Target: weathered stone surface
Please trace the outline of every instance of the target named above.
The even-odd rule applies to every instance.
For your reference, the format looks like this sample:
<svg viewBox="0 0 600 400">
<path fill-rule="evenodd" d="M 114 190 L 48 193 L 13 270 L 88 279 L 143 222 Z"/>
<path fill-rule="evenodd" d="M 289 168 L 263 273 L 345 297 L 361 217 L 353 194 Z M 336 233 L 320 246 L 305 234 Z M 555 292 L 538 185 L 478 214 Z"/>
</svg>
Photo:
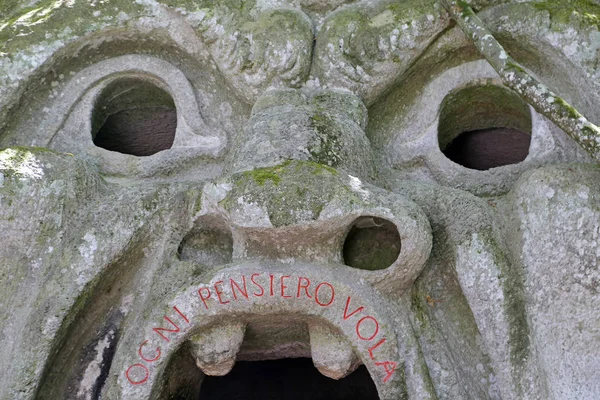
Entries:
<svg viewBox="0 0 600 400">
<path fill-rule="evenodd" d="M 378 1 L 324 0 L 179 0 L 3 2 L 0 6 L 0 321 L 0 400 L 201 399 L 205 375 L 227 375 L 237 362 L 306 357 L 326 377 L 341 379 L 363 364 L 381 399 L 594 399 L 600 397 L 600 314 L 597 310 L 600 249 L 600 171 L 596 161 L 558 127 L 510 90 L 436 0 Z M 468 0 L 487 29 L 528 72 L 596 124 L 600 123 L 600 6 L 597 1 L 510 1 Z M 489 129 L 488 133 L 511 129 L 532 140 L 523 161 L 502 157 L 499 166 L 482 171 L 464 167 L 443 153 L 463 133 Z M 162 117 L 169 112 L 169 133 L 148 125 Z"/>
<path fill-rule="evenodd" d="M 222 376 L 230 372 L 234 364 L 241 345 L 243 341 L 246 327 L 244 323 L 237 321 L 227 324 L 223 323 L 208 329 L 190 338 L 190 348 L 198 366 L 205 374 L 210 375 Z"/>
<path fill-rule="evenodd" d="M 546 167 L 527 173 L 521 178 L 511 194 L 511 202 L 514 207 L 509 229 L 519 234 L 514 235 L 514 250 L 518 265 L 522 271 L 525 293 L 525 306 L 531 326 L 531 338 L 543 378 L 548 382 L 548 396 L 552 398 L 594 398 L 600 391 L 599 384 L 595 374 L 599 367 L 600 353 L 600 316 L 595 305 L 599 296 L 600 273 L 599 269 L 600 251 L 598 236 L 600 232 L 600 170 L 597 165 L 563 165 Z"/>
</svg>

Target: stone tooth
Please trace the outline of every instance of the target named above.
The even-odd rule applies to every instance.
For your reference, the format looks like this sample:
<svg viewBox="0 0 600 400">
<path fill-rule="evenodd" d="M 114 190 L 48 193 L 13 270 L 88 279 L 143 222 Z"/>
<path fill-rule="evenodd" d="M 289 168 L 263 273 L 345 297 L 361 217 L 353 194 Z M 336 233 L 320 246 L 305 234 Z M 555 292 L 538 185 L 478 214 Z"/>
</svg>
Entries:
<svg viewBox="0 0 600 400">
<path fill-rule="evenodd" d="M 333 379 L 340 379 L 346 376 L 355 370 L 358 366 L 359 362 L 348 340 L 339 332 L 328 326 L 319 323 L 309 324 L 310 341 L 313 364 L 323 375 Z"/>
<path fill-rule="evenodd" d="M 195 360 L 197 365 L 205 374 L 213 376 L 223 376 L 230 372 L 235 363 L 236 357 L 244 338 L 246 327 L 246 323 L 236 322 L 232 322 L 211 327 L 195 335 L 190 338 L 190 350 Z"/>
</svg>

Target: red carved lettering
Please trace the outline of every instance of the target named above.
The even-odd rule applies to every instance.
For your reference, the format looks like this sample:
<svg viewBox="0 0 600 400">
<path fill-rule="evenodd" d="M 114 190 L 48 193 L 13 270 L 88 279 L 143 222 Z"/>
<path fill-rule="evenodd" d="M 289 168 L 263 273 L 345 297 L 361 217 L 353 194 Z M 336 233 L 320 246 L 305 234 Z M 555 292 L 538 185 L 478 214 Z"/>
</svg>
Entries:
<svg viewBox="0 0 600 400">
<path fill-rule="evenodd" d="M 361 319 L 360 319 L 356 325 L 356 332 L 358 337 L 363 340 L 368 341 L 373 340 L 378 333 L 379 331 L 379 326 L 378 321 L 374 318 L 370 316 L 366 316 Z M 360 327 L 365 320 L 372 320 L 375 324 L 375 328 L 374 332 L 369 338 L 365 338 L 360 332 Z"/>
<path fill-rule="evenodd" d="M 134 364 L 129 367 L 126 371 L 125 374 L 129 382 L 134 385 L 142 384 L 148 380 L 149 374 L 148 368 L 142 364 L 137 363 L 139 364 Z M 143 379 L 136 381 L 135 381 L 131 378 L 130 373 L 131 369 L 135 367 L 140 367 L 144 369 L 145 373 L 145 375 Z"/>
<path fill-rule="evenodd" d="M 185 321 L 185 322 L 189 324 L 190 321 L 188 319 L 177 307 L 178 306 L 173 306 L 173 308 Z"/>
<path fill-rule="evenodd" d="M 152 329 L 159 335 L 168 342 L 170 342 L 170 339 L 163 335 L 160 331 L 164 331 L 172 333 L 176 333 L 180 332 L 180 330 L 179 326 L 174 323 L 169 317 L 165 316 L 163 318 L 171 324 L 175 329 L 163 328 L 157 327 Z"/>
<path fill-rule="evenodd" d="M 206 302 L 206 300 L 210 298 L 211 296 L 211 292 L 209 288 L 205 287 L 201 287 L 198 291 L 199 296 L 203 302 L 205 306 L 205 307 L 208 311 L 208 306 Z M 206 290 L 208 294 L 207 295 L 205 298 L 202 294 L 203 289 L 204 290 Z"/>
<path fill-rule="evenodd" d="M 374 360 L 375 358 L 373 355 L 373 351 L 375 350 L 384 343 L 386 342 L 386 338 L 384 338 L 381 340 L 376 344 L 368 349 L 369 353 L 371 359 Z"/>
<path fill-rule="evenodd" d="M 273 288 L 274 280 L 274 276 L 271 274 L 269 274 L 270 282 L 270 295 L 271 297 L 274 296 L 274 286 Z"/>
<path fill-rule="evenodd" d="M 243 296 L 247 299 L 248 299 L 248 295 L 245 276 L 242 276 L 242 279 L 243 291 L 241 287 L 232 279 L 230 279 L 230 283 L 232 292 L 235 300 L 237 300 L 237 296 L 234 287 L 238 289 L 242 296 Z"/>
<path fill-rule="evenodd" d="M 280 280 L 281 292 L 281 297 L 286 298 L 290 298 L 293 296 L 289 295 L 285 295 L 285 289 L 287 289 L 289 287 L 285 285 L 284 280 L 290 278 L 290 276 L 281 276 Z"/>
<path fill-rule="evenodd" d="M 256 273 L 251 276 L 251 282 L 259 288 L 260 288 L 260 294 L 259 294 L 255 292 L 252 294 L 257 297 L 262 297 L 264 294 L 264 289 L 260 284 L 255 281 L 255 277 L 260 276 L 260 274 L 258 273 Z"/>
<path fill-rule="evenodd" d="M 343 319 L 346 320 L 351 317 L 357 313 L 362 311 L 364 308 L 364 306 L 361 306 L 355 310 L 350 314 L 348 314 L 348 311 L 350 303 L 351 298 L 349 297 L 348 296 L 344 312 Z"/>
<path fill-rule="evenodd" d="M 142 349 L 148 342 L 148 340 L 145 340 L 140 346 L 138 350 L 138 353 L 141 359 L 147 362 L 153 362 L 159 359 L 161 355 L 161 351 L 160 347 L 157 347 L 155 351 L 157 355 L 153 358 L 146 358 L 142 353 Z"/>
<path fill-rule="evenodd" d="M 315 299 L 316 303 L 323 307 L 326 307 L 332 304 L 334 300 L 335 294 L 335 290 L 333 286 L 330 283 L 326 282 L 321 282 L 315 289 Z M 319 289 L 324 285 L 328 286 L 330 288 L 331 292 L 331 297 L 329 301 L 330 302 L 324 303 L 319 300 Z"/>
<path fill-rule="evenodd" d="M 222 290 L 218 285 L 224 284 L 223 283 L 223 281 L 217 281 L 219 282 L 215 282 L 214 287 L 220 304 L 227 304 L 230 302 L 229 300 L 224 302 L 221 297 L 221 295 L 224 293 L 220 290 Z"/>
<path fill-rule="evenodd" d="M 382 366 L 387 374 L 385 378 L 383 379 L 383 383 L 385 383 L 391 378 L 395 371 L 397 367 L 397 363 L 388 361 L 384 361 L 386 362 L 376 362 L 375 365 L 378 366 Z"/>
<path fill-rule="evenodd" d="M 304 288 L 305 290 L 306 295 L 308 298 L 312 298 L 312 297 L 309 293 L 308 289 L 310 285 L 310 281 L 308 278 L 304 277 L 299 277 L 298 279 L 297 298 L 300 298 L 301 289 Z M 302 285 L 302 280 L 304 280 L 306 281 L 306 285 Z"/>
</svg>

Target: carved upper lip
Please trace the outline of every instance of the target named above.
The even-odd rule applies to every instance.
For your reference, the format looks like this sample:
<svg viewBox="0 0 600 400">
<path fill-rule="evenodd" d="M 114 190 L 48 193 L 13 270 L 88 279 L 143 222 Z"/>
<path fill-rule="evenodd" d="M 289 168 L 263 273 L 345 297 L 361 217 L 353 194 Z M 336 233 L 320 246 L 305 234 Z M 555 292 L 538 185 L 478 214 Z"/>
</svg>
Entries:
<svg viewBox="0 0 600 400">
<path fill-rule="evenodd" d="M 266 267 L 258 265 L 238 265 L 221 270 L 207 283 L 193 284 L 182 291 L 168 302 L 168 309 L 162 317 L 158 317 L 144 330 L 139 330 L 136 348 L 132 348 L 124 357 L 122 371 L 119 379 L 122 397 L 127 399 L 148 398 L 155 383 L 159 382 L 170 357 L 183 343 L 188 342 L 197 364 L 206 374 L 223 376 L 233 368 L 248 323 L 261 318 L 293 316 L 308 325 L 312 361 L 324 375 L 338 379 L 348 374 L 361 363 L 366 366 L 380 392 L 394 393 L 402 379 L 397 371 L 404 359 L 399 350 L 398 341 L 389 312 L 392 305 L 367 284 L 350 280 L 336 273 L 335 268 L 316 267 L 311 265 Z"/>
</svg>

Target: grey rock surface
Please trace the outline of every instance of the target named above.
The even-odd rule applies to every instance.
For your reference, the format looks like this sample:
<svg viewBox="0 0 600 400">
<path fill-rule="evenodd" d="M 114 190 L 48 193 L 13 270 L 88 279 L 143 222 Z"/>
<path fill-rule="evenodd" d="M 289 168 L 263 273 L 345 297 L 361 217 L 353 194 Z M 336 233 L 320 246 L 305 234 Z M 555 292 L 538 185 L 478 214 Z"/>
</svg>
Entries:
<svg viewBox="0 0 600 400">
<path fill-rule="evenodd" d="M 508 89 L 445 10 L 434 0 L 205 0 L 9 1 L 0 4 L 0 321 L 0 400 L 203 399 L 202 384 L 212 376 L 227 376 L 238 361 L 261 361 L 305 357 L 326 377 L 343 382 L 365 367 L 381 400 L 413 399 L 600 399 L 600 261 L 600 170 L 597 161 L 552 122 Z M 600 122 L 600 4 L 586 0 L 475 0 L 467 2 L 515 60 L 595 124 Z M 454 139 L 475 130 L 517 129 L 531 141 L 526 159 L 485 170 L 465 168 L 445 150 Z M 123 121 L 123 115 L 149 116 L 156 127 L 152 139 L 134 122 L 127 126 L 150 155 L 140 157 L 126 147 L 108 150 L 97 139 L 107 121 Z M 162 121 L 165 114 L 177 124 Z"/>
</svg>

